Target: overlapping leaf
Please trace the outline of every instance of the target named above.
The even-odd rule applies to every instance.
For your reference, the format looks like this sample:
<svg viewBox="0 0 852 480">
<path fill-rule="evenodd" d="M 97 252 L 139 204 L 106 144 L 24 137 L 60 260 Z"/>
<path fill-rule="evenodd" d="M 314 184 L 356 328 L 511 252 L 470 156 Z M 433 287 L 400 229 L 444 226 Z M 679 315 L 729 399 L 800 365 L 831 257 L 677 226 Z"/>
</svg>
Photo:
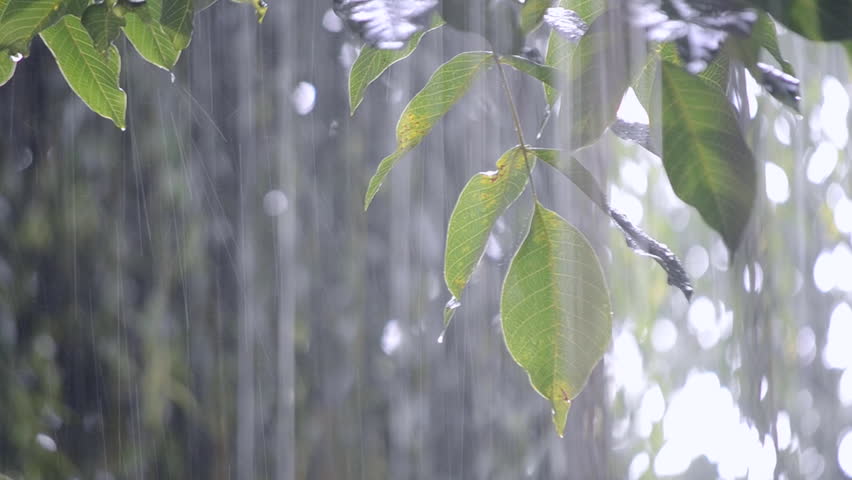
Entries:
<svg viewBox="0 0 852 480">
<path fill-rule="evenodd" d="M 447 287 L 454 298 L 459 299 L 483 253 L 492 228 L 499 217 L 522 193 L 528 181 L 528 171 L 524 151 L 519 147 L 515 147 L 504 153 L 498 161 L 496 171 L 478 173 L 472 177 L 460 194 L 449 221 L 445 257 L 444 275 Z M 533 161 L 532 154 L 528 160 Z"/>
<path fill-rule="evenodd" d="M 494 62 L 493 54 L 489 52 L 466 52 L 456 56 L 438 68 L 421 91 L 416 94 L 405 108 L 399 120 L 396 130 L 397 147 L 394 152 L 382 160 L 370 181 L 365 198 L 365 211 L 390 171 L 399 159 L 419 144 L 432 128 L 469 89 L 477 73 Z"/>
<path fill-rule="evenodd" d="M 64 5 L 63 0 L 0 0 L 0 52 L 6 50 L 9 54 L 28 53 L 30 42 L 35 35 L 55 22 L 64 12 Z"/>
<path fill-rule="evenodd" d="M 67 15 L 51 27 L 41 32 L 41 37 L 54 56 L 61 71 L 67 82 L 78 96 L 95 112 L 113 121 L 122 130 L 125 126 L 126 94 L 119 87 L 120 58 L 118 50 L 112 45 L 105 56 L 96 50 L 91 38 L 78 17 Z"/>
<path fill-rule="evenodd" d="M 438 4 L 438 0 L 334 0 L 334 12 L 357 32 L 365 42 L 379 49 L 396 49 L 403 48 L 410 37 L 425 27 L 431 12 Z"/>
<path fill-rule="evenodd" d="M 351 68 L 349 76 L 349 91 L 350 113 L 353 114 L 363 100 L 364 93 L 368 86 L 377 79 L 392 65 L 410 56 L 419 44 L 422 37 L 427 31 L 422 31 L 415 34 L 409 39 L 405 48 L 394 50 L 378 49 L 365 44 Z M 441 23 L 436 23 L 429 31 L 441 26 Z"/>
<path fill-rule="evenodd" d="M 500 62 L 501 62 L 529 75 L 546 85 L 557 89 L 561 87 L 559 84 L 559 76 L 560 72 L 552 67 L 534 62 L 523 56 L 512 55 L 510 56 L 500 56 Z"/>
<path fill-rule="evenodd" d="M 707 223 L 719 233 L 732 253 L 737 248 L 752 210 L 756 186 L 755 161 L 739 129 L 736 117 L 724 94 L 701 78 L 690 74 L 677 66 L 665 60 L 662 64 L 663 162 L 674 191 L 682 200 L 696 208 Z"/>
<path fill-rule="evenodd" d="M 82 15 L 81 22 L 91 36 L 95 49 L 101 52 L 106 52 L 112 43 L 119 35 L 121 27 L 125 25 L 125 20 L 114 13 L 112 9 L 105 3 L 89 5 Z"/>
<path fill-rule="evenodd" d="M 522 32 L 526 34 L 536 29 L 541 23 L 545 13 L 552 3 L 552 0 L 527 0 L 522 8 L 520 16 L 520 27 Z"/>
<path fill-rule="evenodd" d="M 612 316 L 608 289 L 596 253 L 583 234 L 555 213 L 536 203 L 529 233 L 512 261 L 504 283 L 501 299 L 501 317 L 504 336 L 509 352 L 517 363 L 528 373 L 532 387 L 551 403 L 554 423 L 558 433 L 562 436 L 571 401 L 582 390 L 592 370 L 604 354 L 610 341 Z"/>
<path fill-rule="evenodd" d="M 798 111 L 798 102 L 800 97 L 799 84 L 792 66 L 783 56 L 778 45 L 775 23 L 766 13 L 761 13 L 754 27 L 750 37 L 742 39 L 736 38 L 733 46 L 742 61 L 752 74 L 776 99 Z M 761 63 L 759 54 L 762 49 L 767 51 L 781 66 L 780 70 L 767 64 Z"/>
<path fill-rule="evenodd" d="M 852 39 L 852 1 L 848 0 L 750 0 L 753 4 L 765 9 L 776 19 L 792 30 L 809 39 L 826 41 L 845 40 Z"/>
<path fill-rule="evenodd" d="M 559 70 L 567 71 L 570 66 L 572 55 L 578 40 L 565 38 L 559 33 L 553 30 L 549 34 L 547 50 L 545 56 L 545 64 Z M 603 0 L 559 0 L 558 8 L 570 10 L 577 14 L 584 23 L 589 24 L 606 9 Z M 552 105 L 558 96 L 558 90 L 546 85 L 545 92 L 548 103 Z"/>
<path fill-rule="evenodd" d="M 173 40 L 160 23 L 163 10 L 163 0 L 146 0 L 144 5 L 131 8 L 126 18 L 124 29 L 125 34 L 141 56 L 149 62 L 166 70 L 171 70 L 177 62 L 181 52 L 175 45 Z"/>
<path fill-rule="evenodd" d="M 14 74 L 16 67 L 16 63 L 7 55 L 0 55 L 0 87 L 6 83 L 11 79 Z"/>
<path fill-rule="evenodd" d="M 193 15 L 194 13 L 192 0 L 168 0 L 163 5 L 160 18 L 160 22 L 164 30 L 171 40 L 175 48 L 179 51 L 185 49 L 189 44 L 191 39 Z"/>
<path fill-rule="evenodd" d="M 629 72 L 624 30 L 628 27 L 622 22 L 618 10 L 610 10 L 602 14 L 594 21 L 573 52 L 570 69 L 571 75 L 570 89 L 566 90 L 567 95 L 562 105 L 563 116 L 567 116 L 570 122 L 568 132 L 570 138 L 567 143 L 573 151 L 597 140 L 615 119 L 620 102 L 631 81 Z"/>
<path fill-rule="evenodd" d="M 586 195 L 605 214 L 610 217 L 623 233 L 628 246 L 640 255 L 652 257 L 666 272 L 668 284 L 680 289 L 687 299 L 691 298 L 693 287 L 679 258 L 665 245 L 647 234 L 640 228 L 634 224 L 623 214 L 612 208 L 609 204 L 605 194 L 595 178 L 585 167 L 572 156 L 563 154 L 559 150 L 539 148 L 534 148 L 529 151 L 543 161 L 551 166 L 564 175 Z"/>
</svg>

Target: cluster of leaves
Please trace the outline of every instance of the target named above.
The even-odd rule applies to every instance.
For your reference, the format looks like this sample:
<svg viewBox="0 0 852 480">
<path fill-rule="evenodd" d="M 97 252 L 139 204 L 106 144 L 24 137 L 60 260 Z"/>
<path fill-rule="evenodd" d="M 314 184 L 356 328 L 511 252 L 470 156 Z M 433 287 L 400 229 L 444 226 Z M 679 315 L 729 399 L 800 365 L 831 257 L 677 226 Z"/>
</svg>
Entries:
<svg viewBox="0 0 852 480">
<path fill-rule="evenodd" d="M 729 71 L 742 64 L 771 94 L 791 108 L 798 109 L 798 80 L 778 48 L 774 18 L 813 41 L 852 39 L 852 26 L 837 19 L 852 18 L 852 2 L 825 0 L 635 0 L 627 4 L 618 0 L 525 0 L 522 7 L 508 0 L 444 1 L 431 19 L 424 19 L 426 1 L 350 0 L 338 12 L 357 32 L 370 31 L 349 76 L 350 109 L 354 115 L 367 87 L 392 65 L 412 55 L 424 33 L 447 25 L 481 34 L 492 43 L 494 52 L 463 52 L 441 65 L 403 110 L 396 129 L 397 149 L 382 160 L 366 191 L 365 210 L 398 160 L 418 145 L 445 113 L 469 90 L 474 79 L 493 67 L 501 74 L 520 141 L 497 160 L 497 170 L 474 175 L 461 192 L 449 220 L 445 259 L 445 280 L 452 297 L 445 310 L 445 328 L 449 323 L 498 218 L 528 187 L 536 161 L 542 161 L 574 182 L 623 232 L 628 247 L 659 262 L 671 283 L 690 298 L 693 287 L 675 254 L 612 208 L 594 176 L 571 155 L 597 141 L 607 129 L 661 157 L 673 190 L 686 203 L 697 209 L 707 224 L 719 233 L 732 253 L 737 249 L 752 210 L 757 188 L 757 163 L 745 140 L 729 95 L 743 95 L 729 81 Z M 555 427 L 561 436 L 571 400 L 580 392 L 611 339 L 611 310 L 608 290 L 598 258 L 586 237 L 576 228 L 540 203 L 532 186 L 533 206 L 528 234 L 511 261 L 503 286 L 500 308 L 504 338 L 510 354 L 529 375 L 533 388 L 551 402 Z M 510 66 L 543 84 L 548 105 L 554 106 L 563 94 L 571 100 L 569 149 L 559 150 L 527 145 L 502 70 Z M 489 23 L 495 11 L 508 8 L 516 17 L 509 24 L 509 38 L 523 37 L 545 23 L 550 27 L 547 49 L 541 62 L 531 55 L 514 41 L 498 45 L 489 28 L 472 29 L 469 17 L 477 8 Z M 633 27 L 645 32 L 650 54 L 637 72 L 602 72 L 600 66 L 624 53 L 617 29 L 628 31 Z M 630 86 L 650 115 L 650 126 L 617 121 L 616 110 Z M 394 22 L 420 26 L 420 30 L 404 36 Z M 648 133 L 656 127 L 662 131 L 662 145 L 655 145 Z M 778 66 L 758 62 L 764 50 Z M 402 16 L 408 2 L 416 16 Z M 661 112 L 650 107 L 659 100 Z"/>
<path fill-rule="evenodd" d="M 38 35 L 52 53 L 65 79 L 74 92 L 95 112 L 113 121 L 117 127 L 125 129 L 126 94 L 119 86 L 121 58 L 114 44 L 122 33 L 133 45 L 139 54 L 149 62 L 166 70 L 171 70 L 177 62 L 181 53 L 190 43 L 194 13 L 214 4 L 216 0 L 0 0 L 0 87 L 12 78 L 17 62 L 28 56 L 31 42 Z M 253 3 L 260 21 L 267 10 L 264 0 L 233 0 L 242 3 Z"/>
</svg>

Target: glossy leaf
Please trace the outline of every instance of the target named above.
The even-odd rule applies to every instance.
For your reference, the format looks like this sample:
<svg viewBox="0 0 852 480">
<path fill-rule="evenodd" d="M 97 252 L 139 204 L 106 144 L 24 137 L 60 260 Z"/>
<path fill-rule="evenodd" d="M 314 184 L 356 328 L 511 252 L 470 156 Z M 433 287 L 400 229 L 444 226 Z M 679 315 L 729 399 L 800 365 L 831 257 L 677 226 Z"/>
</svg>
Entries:
<svg viewBox="0 0 852 480">
<path fill-rule="evenodd" d="M 751 0 L 752 3 L 766 10 L 776 19 L 795 32 L 809 39 L 828 41 L 852 39 L 852 1 L 848 0 Z"/>
<path fill-rule="evenodd" d="M 14 74 L 16 67 L 16 63 L 9 56 L 4 54 L 5 55 L 0 55 L 0 87 L 6 83 L 11 79 Z"/>
<path fill-rule="evenodd" d="M 85 27 L 92 39 L 95 49 L 102 53 L 107 51 L 107 50 L 120 33 L 121 27 L 125 25 L 125 20 L 115 14 L 109 6 L 105 3 L 90 5 L 84 12 L 81 19 L 81 23 Z"/>
<path fill-rule="evenodd" d="M 524 4 L 520 14 L 520 25 L 521 31 L 525 34 L 534 31 L 541 23 L 546 10 L 551 6 L 552 0 L 527 0 Z"/>
<path fill-rule="evenodd" d="M 364 94 L 368 86 L 377 79 L 392 65 L 410 56 L 419 44 L 422 37 L 425 33 L 441 26 L 440 22 L 428 30 L 416 33 L 409 39 L 405 48 L 394 50 L 378 49 L 365 44 L 358 57 L 352 65 L 349 76 L 349 93 L 350 113 L 354 115 L 355 111 L 363 100 Z"/>
<path fill-rule="evenodd" d="M 382 160 L 370 181 L 365 198 L 365 210 L 366 210 L 388 174 L 399 159 L 419 144 L 434 126 L 469 89 L 477 73 L 493 63 L 493 55 L 489 52 L 466 52 L 458 55 L 438 68 L 421 91 L 414 96 L 402 113 L 396 128 L 397 149 Z"/>
<path fill-rule="evenodd" d="M 449 291 L 456 299 L 460 298 L 485 249 L 492 228 L 499 217 L 522 193 L 528 181 L 528 171 L 523 150 L 519 147 L 515 147 L 503 154 L 497 163 L 497 170 L 479 173 L 473 176 L 461 192 L 449 220 L 445 258 L 444 276 Z M 534 162 L 534 157 L 530 153 L 529 160 Z"/>
<path fill-rule="evenodd" d="M 334 0 L 333 6 L 335 13 L 360 35 L 365 42 L 376 48 L 383 49 L 398 49 L 403 48 L 408 40 L 418 31 L 425 27 L 431 12 L 438 4 L 438 0 Z"/>
<path fill-rule="evenodd" d="M 558 70 L 567 71 L 569 68 L 573 52 L 577 45 L 577 41 L 567 39 L 552 29 L 549 36 L 547 50 L 545 56 L 545 64 Z M 559 0 L 558 8 L 568 9 L 576 13 L 585 23 L 589 24 L 606 9 L 603 0 Z M 548 103 L 552 106 L 558 97 L 558 90 L 545 85 L 545 92 Z"/>
<path fill-rule="evenodd" d="M 162 0 L 146 0 L 144 5 L 131 8 L 126 18 L 124 29 L 125 34 L 140 55 L 149 62 L 164 69 L 171 70 L 176 63 L 180 55 L 180 50 L 176 48 L 172 39 L 160 23 L 162 12 Z"/>
<path fill-rule="evenodd" d="M 11 54 L 28 52 L 30 42 L 35 35 L 55 22 L 64 11 L 63 0 L 0 0 L 0 53 L 4 50 Z"/>
<path fill-rule="evenodd" d="M 193 25 L 192 24 L 194 11 L 193 10 L 193 0 L 168 0 L 163 5 L 160 18 L 160 22 L 163 28 L 172 41 L 174 47 L 179 51 L 185 49 L 190 43 Z"/>
<path fill-rule="evenodd" d="M 691 75 L 678 66 L 664 60 L 662 64 L 663 163 L 674 191 L 682 200 L 696 208 L 708 224 L 719 233 L 732 253 L 737 249 L 752 210 L 756 187 L 755 160 L 739 129 L 735 114 L 724 94 L 701 78 Z"/>
<path fill-rule="evenodd" d="M 126 94 L 119 86 L 120 58 L 117 48 L 112 45 L 105 56 L 96 50 L 91 38 L 78 17 L 68 15 L 64 17 L 55 25 L 41 32 L 41 38 L 53 54 L 62 73 L 71 88 L 93 111 L 113 121 L 122 130 L 125 126 Z"/>
<path fill-rule="evenodd" d="M 517 363 L 528 373 L 532 387 L 551 403 L 554 424 L 559 435 L 563 434 L 570 403 L 580 392 L 610 343 L 612 315 L 608 289 L 596 253 L 583 234 L 555 213 L 536 203 L 529 232 L 512 261 L 504 283 L 501 300 L 501 317 L 504 336 L 509 352 Z"/>
</svg>

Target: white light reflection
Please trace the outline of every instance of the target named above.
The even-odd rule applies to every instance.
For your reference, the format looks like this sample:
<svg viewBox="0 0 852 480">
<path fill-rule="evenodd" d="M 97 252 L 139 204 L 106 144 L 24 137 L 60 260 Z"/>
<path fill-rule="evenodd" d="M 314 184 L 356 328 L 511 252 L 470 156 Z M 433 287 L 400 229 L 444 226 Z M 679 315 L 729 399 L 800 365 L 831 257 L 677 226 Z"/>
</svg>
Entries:
<svg viewBox="0 0 852 480">
<path fill-rule="evenodd" d="M 847 431 L 843 436 L 838 445 L 838 463 L 846 476 L 852 477 L 852 431 Z"/>
<path fill-rule="evenodd" d="M 826 75 L 823 79 L 822 83 L 823 95 L 823 100 L 819 110 L 818 124 L 821 129 L 824 136 L 838 149 L 843 149 L 846 145 L 848 141 L 848 132 L 847 117 L 850 105 L 849 97 L 845 88 L 838 79 L 830 75 Z"/>
<path fill-rule="evenodd" d="M 654 461 L 654 472 L 659 476 L 681 475 L 697 457 L 703 455 L 712 463 L 717 465 L 719 476 L 724 479 L 742 477 L 748 474 L 750 478 L 770 478 L 776 462 L 774 445 L 768 436 L 761 441 L 758 432 L 741 420 L 741 414 L 729 390 L 721 386 L 715 373 L 694 371 L 689 374 L 684 386 L 673 394 L 663 421 L 665 443 Z"/>
<path fill-rule="evenodd" d="M 661 318 L 656 321 L 651 334 L 652 345 L 655 351 L 662 353 L 670 351 L 676 343 L 678 335 L 678 332 L 673 322 L 667 318 Z"/>
<path fill-rule="evenodd" d="M 825 349 L 823 351 L 823 363 L 828 368 L 835 368 L 840 369 L 852 367 L 852 349 L 849 348 L 849 339 L 852 338 L 852 309 L 846 302 L 842 302 L 836 306 L 831 314 Z"/>
<path fill-rule="evenodd" d="M 808 162 L 807 171 L 807 177 L 810 182 L 816 184 L 821 184 L 832 174 L 837 162 L 838 152 L 836 148 L 829 143 L 823 142 L 817 146 L 816 150 L 812 153 Z"/>
<path fill-rule="evenodd" d="M 292 93 L 290 99 L 294 108 L 299 115 L 307 115 L 314 109 L 316 98 L 316 88 L 310 83 L 302 81 L 297 86 Z"/>
<path fill-rule="evenodd" d="M 649 118 L 647 113 L 632 88 L 628 88 L 624 96 L 617 112 L 617 118 L 630 123 L 634 123 L 649 124 Z"/>
<path fill-rule="evenodd" d="M 392 319 L 384 327 L 381 340 L 381 347 L 383 352 L 388 355 L 392 355 L 399 347 L 402 341 L 402 332 L 399 323 L 396 319 Z"/>
<path fill-rule="evenodd" d="M 786 202 L 789 198 L 790 193 L 787 175 L 781 167 L 770 161 L 765 162 L 765 186 L 767 198 L 775 204 L 780 204 Z"/>
</svg>

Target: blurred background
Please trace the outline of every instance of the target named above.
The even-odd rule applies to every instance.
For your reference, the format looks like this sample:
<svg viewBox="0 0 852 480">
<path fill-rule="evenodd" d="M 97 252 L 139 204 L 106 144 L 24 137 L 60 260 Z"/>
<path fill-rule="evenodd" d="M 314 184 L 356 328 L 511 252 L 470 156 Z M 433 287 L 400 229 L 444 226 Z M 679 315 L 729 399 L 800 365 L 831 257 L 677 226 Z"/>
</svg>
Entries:
<svg viewBox="0 0 852 480">
<path fill-rule="evenodd" d="M 732 94 L 759 165 L 760 188 L 749 236 L 732 260 L 717 234 L 672 193 L 658 158 L 609 134 L 577 156 L 609 183 L 612 204 L 680 255 L 697 288 L 689 304 L 652 260 L 634 255 L 605 217 L 566 180 L 541 167 L 534 174 L 544 204 L 558 211 L 590 236 L 604 263 L 613 301 L 614 323 L 612 347 L 571 409 L 564 439 L 554 434 L 548 402 L 537 395 L 505 349 L 499 323 L 499 289 L 511 256 L 520 243 L 532 204 L 527 192 L 500 221 L 453 323 L 439 344 L 446 293 L 442 270 L 446 224 L 458 194 L 470 175 L 493 167 L 500 154 L 517 143 L 497 73 L 490 70 L 414 152 L 401 161 L 366 214 L 361 210 L 366 185 L 380 159 L 394 148 L 394 127 L 400 111 L 438 65 L 462 50 L 487 48 L 482 38 L 445 29 L 426 35 L 418 51 L 375 83 L 355 116 L 348 112 L 347 74 L 359 46 L 330 9 L 330 1 L 273 3 L 262 26 L 251 9 L 222 1 L 196 15 L 193 41 L 172 75 L 146 63 L 122 40 L 123 86 L 130 95 L 126 133 L 91 112 L 66 86 L 48 51 L 37 40 L 11 82 L 0 89 L 0 472 L 14 479 L 302 479 L 737 478 L 830 479 L 852 477 L 852 188 L 848 139 L 850 75 L 843 48 L 780 33 L 781 47 L 803 81 L 801 117 L 763 93 L 747 73 L 734 73 L 743 95 Z M 540 85 L 511 71 L 510 78 L 530 141 L 543 120 L 545 104 Z M 560 146 L 559 122 L 552 119 L 536 145 Z M 620 116 L 641 120 L 645 112 L 627 97 Z M 544 31 L 527 41 L 543 51 Z"/>
</svg>

